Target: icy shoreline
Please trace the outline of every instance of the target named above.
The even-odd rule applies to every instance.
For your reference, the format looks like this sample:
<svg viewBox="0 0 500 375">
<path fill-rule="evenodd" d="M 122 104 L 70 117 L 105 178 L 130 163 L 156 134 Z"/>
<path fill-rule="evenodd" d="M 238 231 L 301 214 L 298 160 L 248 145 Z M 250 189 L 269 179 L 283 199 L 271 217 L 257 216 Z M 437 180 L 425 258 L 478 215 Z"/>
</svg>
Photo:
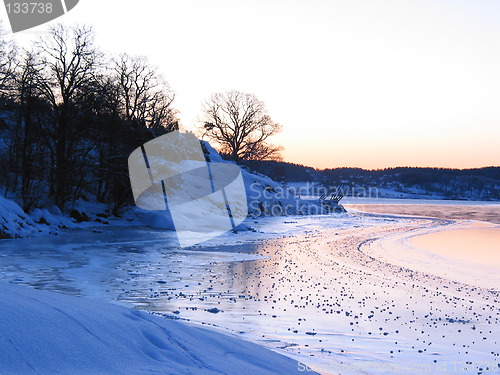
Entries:
<svg viewBox="0 0 500 375">
<path fill-rule="evenodd" d="M 386 374 L 415 373 L 477 373 L 483 364 L 497 372 L 499 355 L 496 349 L 499 332 L 498 293 L 436 276 L 428 272 L 394 264 L 391 260 L 366 252 L 365 246 L 398 234 L 406 237 L 422 229 L 437 230 L 450 226 L 450 220 L 408 218 L 360 213 L 356 214 L 315 217 L 259 218 L 249 223 L 257 230 L 227 235 L 189 250 L 176 249 L 171 233 L 138 228 L 110 228 L 102 233 L 87 233 L 78 230 L 55 237 L 47 236 L 44 243 L 40 239 L 8 240 L 1 243 L 2 273 L 6 280 L 47 289 L 108 300 L 162 314 L 171 315 L 200 324 L 218 326 L 220 331 L 233 332 L 242 338 L 265 346 L 295 359 L 298 370 L 304 374 L 308 367 L 324 374 L 348 373 Z"/>
</svg>

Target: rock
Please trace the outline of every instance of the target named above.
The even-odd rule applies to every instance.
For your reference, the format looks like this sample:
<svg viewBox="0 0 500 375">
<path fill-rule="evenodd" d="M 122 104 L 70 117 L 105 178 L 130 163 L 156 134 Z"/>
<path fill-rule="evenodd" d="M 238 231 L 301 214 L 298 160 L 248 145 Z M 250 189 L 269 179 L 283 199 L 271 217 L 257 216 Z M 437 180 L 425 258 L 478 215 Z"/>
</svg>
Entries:
<svg viewBox="0 0 500 375">
<path fill-rule="evenodd" d="M 216 314 L 220 312 L 221 312 L 221 310 L 217 308 L 209 308 L 211 309 L 207 309 L 206 311 L 211 313 Z"/>
<path fill-rule="evenodd" d="M 79 212 L 78 210 L 74 209 L 70 212 L 70 217 L 74 219 L 76 221 L 74 222 L 80 223 L 85 221 L 86 222 L 90 221 L 90 219 L 86 213 L 84 212 Z"/>
</svg>

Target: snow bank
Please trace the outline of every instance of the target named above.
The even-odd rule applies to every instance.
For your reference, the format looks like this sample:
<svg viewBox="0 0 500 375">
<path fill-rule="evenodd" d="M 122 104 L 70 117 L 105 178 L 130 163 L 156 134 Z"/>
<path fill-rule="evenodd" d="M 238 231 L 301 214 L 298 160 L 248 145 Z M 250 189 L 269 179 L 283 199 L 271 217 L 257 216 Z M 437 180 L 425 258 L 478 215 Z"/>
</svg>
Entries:
<svg viewBox="0 0 500 375">
<path fill-rule="evenodd" d="M 298 374 L 298 364 L 293 360 L 252 343 L 213 331 L 187 325 L 178 321 L 166 319 L 123 307 L 89 300 L 2 283 L 0 290 L 0 374 L 144 374 L 148 373 L 169 374 L 275 374 Z"/>
<path fill-rule="evenodd" d="M 10 238 L 25 237 L 38 233 L 37 227 L 34 221 L 13 201 L 0 196 L 0 239 Z"/>
<path fill-rule="evenodd" d="M 14 201 L 0 196 L 0 239 L 30 237 L 38 235 L 51 234 L 58 234 L 62 229 L 75 228 L 77 223 L 82 227 L 89 227 L 98 225 L 109 224 L 108 218 L 105 218 L 106 206 L 103 204 L 78 201 L 68 206 L 68 210 L 65 214 L 56 206 L 41 209 L 37 208 L 27 213 Z M 77 214 L 80 220 L 74 219 Z M 116 222 L 119 219 L 114 218 Z"/>
</svg>

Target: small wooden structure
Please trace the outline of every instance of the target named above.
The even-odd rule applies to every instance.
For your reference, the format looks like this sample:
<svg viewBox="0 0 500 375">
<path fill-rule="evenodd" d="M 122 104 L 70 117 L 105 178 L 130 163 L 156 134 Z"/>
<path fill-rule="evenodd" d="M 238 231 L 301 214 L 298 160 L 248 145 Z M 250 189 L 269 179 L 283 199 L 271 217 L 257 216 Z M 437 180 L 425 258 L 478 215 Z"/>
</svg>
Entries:
<svg viewBox="0 0 500 375">
<path fill-rule="evenodd" d="M 319 198 L 319 202 L 324 209 L 329 212 L 346 212 L 343 206 L 339 203 L 342 198 L 352 189 L 354 185 L 339 185 L 335 186 L 331 186 L 328 191 L 322 194 Z"/>
</svg>

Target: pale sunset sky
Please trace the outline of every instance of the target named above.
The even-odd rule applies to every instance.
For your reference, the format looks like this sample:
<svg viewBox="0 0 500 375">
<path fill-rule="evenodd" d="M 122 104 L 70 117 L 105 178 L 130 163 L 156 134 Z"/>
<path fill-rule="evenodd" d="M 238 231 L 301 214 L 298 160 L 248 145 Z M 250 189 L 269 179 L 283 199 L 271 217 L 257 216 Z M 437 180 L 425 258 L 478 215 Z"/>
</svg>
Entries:
<svg viewBox="0 0 500 375">
<path fill-rule="evenodd" d="M 427 166 L 465 168 L 500 165 L 500 0 L 241 0 L 80 0 L 79 4 L 66 15 L 46 25 L 13 35 L 23 47 L 56 22 L 85 24 L 94 26 L 98 46 L 108 54 L 126 53 L 145 55 L 157 66 L 177 94 L 173 105 L 179 110 L 183 129 L 192 131 L 197 123 L 202 101 L 213 93 L 233 89 L 254 94 L 264 101 L 272 118 L 283 125 L 282 133 L 272 138 L 273 143 L 284 145 L 283 157 L 287 161 L 321 168 L 347 166 L 373 169 L 398 166 Z M 2 9 L 0 14 L 4 27 L 8 28 L 6 11 Z"/>
</svg>

